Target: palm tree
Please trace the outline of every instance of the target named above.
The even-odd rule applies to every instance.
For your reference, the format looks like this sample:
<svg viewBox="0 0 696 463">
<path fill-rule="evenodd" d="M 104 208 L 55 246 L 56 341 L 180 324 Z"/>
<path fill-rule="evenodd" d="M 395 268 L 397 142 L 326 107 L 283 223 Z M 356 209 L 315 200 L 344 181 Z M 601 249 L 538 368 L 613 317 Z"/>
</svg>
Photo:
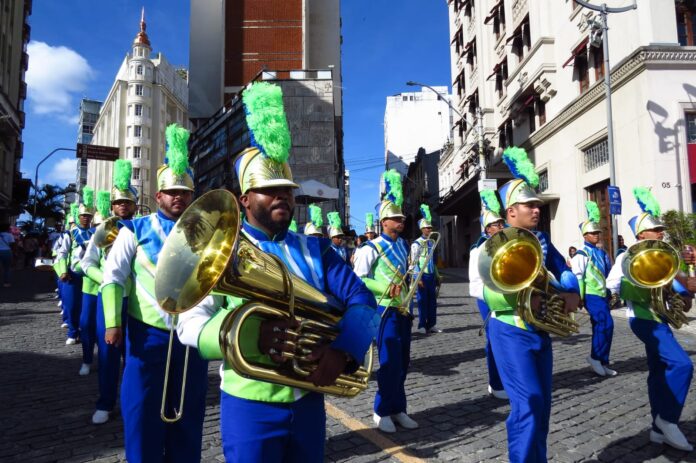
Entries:
<svg viewBox="0 0 696 463">
<path fill-rule="evenodd" d="M 53 219 L 56 221 L 62 221 L 64 216 L 63 203 L 65 194 L 76 191 L 72 188 L 62 188 L 58 186 L 49 184 L 44 184 L 38 190 L 34 192 L 23 206 L 24 211 L 32 217 L 32 223 L 36 225 L 39 230 L 44 230 L 46 219 Z"/>
</svg>

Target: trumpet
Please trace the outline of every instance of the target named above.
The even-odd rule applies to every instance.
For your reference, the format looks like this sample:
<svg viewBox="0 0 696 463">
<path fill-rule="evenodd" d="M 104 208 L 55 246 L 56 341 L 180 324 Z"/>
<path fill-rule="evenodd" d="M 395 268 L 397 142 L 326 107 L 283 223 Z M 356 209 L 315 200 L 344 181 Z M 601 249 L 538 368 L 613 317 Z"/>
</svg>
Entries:
<svg viewBox="0 0 696 463">
<path fill-rule="evenodd" d="M 155 283 L 156 298 L 164 311 L 175 315 L 185 312 L 200 302 L 209 294 L 232 295 L 250 300 L 230 313 L 223 322 L 220 334 L 220 341 L 226 363 L 239 374 L 248 378 L 339 396 L 351 397 L 366 389 L 372 366 L 372 346 L 368 351 L 362 364 L 354 374 L 341 374 L 332 386 L 316 386 L 306 379 L 317 367 L 316 362 L 308 358 L 314 347 L 331 343 L 338 334 L 337 326 L 344 310 L 340 304 L 306 282 L 291 274 L 279 258 L 261 251 L 240 232 L 241 222 L 239 207 L 236 198 L 227 190 L 214 190 L 203 195 L 188 207 L 169 235 L 160 254 Z M 248 359 L 240 348 L 244 324 L 250 317 L 266 319 L 293 319 L 298 321 L 294 351 L 283 353 L 290 361 L 280 365 L 269 365 Z"/>
<path fill-rule="evenodd" d="M 671 284 L 679 270 L 681 261 L 679 254 L 670 244 L 660 240 L 644 240 L 636 243 L 628 248 L 622 266 L 623 273 L 629 282 L 638 287 L 650 289 L 651 304 L 656 314 L 665 319 L 669 325 L 677 329 L 689 322 L 685 314 L 686 304 L 672 289 Z"/>
<path fill-rule="evenodd" d="M 516 304 L 517 314 L 527 323 L 544 331 L 561 336 L 566 336 L 579 331 L 579 325 L 566 310 L 564 300 L 550 283 L 552 277 L 543 265 L 543 254 L 540 242 L 533 233 L 523 228 L 509 227 L 496 233 L 483 244 L 479 257 L 478 268 L 484 284 L 504 294 L 518 293 Z M 543 296 L 538 310 L 532 309 L 532 297 L 537 294 Z"/>
</svg>

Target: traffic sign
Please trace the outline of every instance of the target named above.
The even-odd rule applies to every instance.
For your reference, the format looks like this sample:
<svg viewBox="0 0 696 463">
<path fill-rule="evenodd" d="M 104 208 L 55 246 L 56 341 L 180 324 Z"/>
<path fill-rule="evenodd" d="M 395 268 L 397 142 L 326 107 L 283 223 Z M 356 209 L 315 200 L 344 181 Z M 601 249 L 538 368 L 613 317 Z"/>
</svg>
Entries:
<svg viewBox="0 0 696 463">
<path fill-rule="evenodd" d="M 497 188 L 497 183 L 496 179 L 483 179 L 478 181 L 478 191 L 480 192 L 486 190 L 496 190 Z"/>
<path fill-rule="evenodd" d="M 119 148 L 99 145 L 77 143 L 76 157 L 82 159 L 90 159 L 108 161 L 114 161 L 119 159 Z"/>
<path fill-rule="evenodd" d="M 607 191 L 609 196 L 610 210 L 611 215 L 620 215 L 622 206 L 620 190 L 619 187 L 613 186 L 607 186 Z"/>
</svg>

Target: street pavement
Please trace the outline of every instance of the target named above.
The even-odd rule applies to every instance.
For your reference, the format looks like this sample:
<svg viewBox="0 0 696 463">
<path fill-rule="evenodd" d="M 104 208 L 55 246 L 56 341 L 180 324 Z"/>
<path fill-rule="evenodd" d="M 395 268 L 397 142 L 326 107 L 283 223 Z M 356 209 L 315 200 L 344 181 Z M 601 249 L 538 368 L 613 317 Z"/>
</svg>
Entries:
<svg viewBox="0 0 696 463">
<path fill-rule="evenodd" d="M 507 460 L 505 422 L 509 409 L 507 403 L 488 396 L 483 337 L 478 336 L 481 320 L 474 301 L 469 298 L 463 271 L 447 270 L 439 299 L 438 325 L 444 332 L 426 336 L 414 332 L 410 370 L 406 385 L 410 415 L 421 424 L 419 429 L 386 436 L 372 429 L 372 405 L 375 389 L 374 380 L 366 392 L 353 399 L 327 399 L 326 460 L 331 462 L 420 461 L 486 462 Z M 97 390 L 97 371 L 85 377 L 77 376 L 81 361 L 81 346 L 64 346 L 65 335 L 52 292 L 52 274 L 21 270 L 14 275 L 14 287 L 0 291 L 0 462 L 119 462 L 124 458 L 121 416 L 100 427 L 90 424 Z M 663 462 L 696 461 L 696 456 L 650 443 L 646 380 L 647 368 L 643 346 L 629 330 L 623 311 L 616 311 L 612 366 L 620 374 L 613 378 L 596 378 L 585 361 L 590 349 L 589 318 L 581 315 L 582 333 L 566 339 L 554 338 L 554 385 L 551 427 L 548 442 L 550 462 Z M 209 371 L 210 382 L 203 439 L 203 462 L 222 461 L 219 430 L 218 362 L 212 362 Z M 690 442 L 696 442 L 696 396 L 693 384 L 680 425 Z M 675 334 L 692 358 L 696 353 L 696 331 L 690 328 Z"/>
</svg>

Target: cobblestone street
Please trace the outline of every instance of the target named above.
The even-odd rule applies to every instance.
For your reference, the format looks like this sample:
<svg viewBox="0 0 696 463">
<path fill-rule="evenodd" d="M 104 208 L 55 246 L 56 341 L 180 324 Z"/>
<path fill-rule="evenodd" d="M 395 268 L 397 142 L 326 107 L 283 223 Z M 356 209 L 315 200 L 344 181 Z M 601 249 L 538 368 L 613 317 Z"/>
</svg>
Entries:
<svg viewBox="0 0 696 463">
<path fill-rule="evenodd" d="M 507 403 L 488 396 L 483 337 L 478 336 L 481 320 L 474 302 L 468 296 L 462 272 L 449 271 L 440 293 L 438 325 L 444 333 L 426 336 L 414 334 L 411 365 L 407 383 L 409 413 L 420 425 L 420 429 L 386 436 L 371 429 L 374 381 L 367 392 L 351 400 L 327 399 L 328 430 L 326 448 L 326 461 L 347 462 L 396 461 L 455 461 L 460 462 L 507 461 L 505 421 L 509 408 Z M 101 427 L 90 424 L 96 398 L 97 374 L 77 376 L 81 361 L 81 346 L 65 346 L 58 308 L 52 297 L 52 273 L 16 272 L 14 286 L 0 292 L 0 398 L 0 462 L 114 462 L 123 460 L 122 424 L 118 412 L 113 420 Z M 642 343 L 630 332 L 622 310 L 614 313 L 616 327 L 612 352 L 613 366 L 620 374 L 614 378 L 597 378 L 584 360 L 589 352 L 589 319 L 582 315 L 582 333 L 567 339 L 554 339 L 554 386 L 551 428 L 548 444 L 550 462 L 614 461 L 619 462 L 661 462 L 696 461 L 696 456 L 649 443 L 650 416 L 647 401 L 647 367 Z M 218 363 L 211 363 L 209 371 L 210 384 L 205 425 L 203 462 L 222 461 L 218 425 Z M 696 395 L 692 388 L 680 426 L 691 442 L 696 442 Z M 696 354 L 696 335 L 688 328 L 677 333 L 677 337 L 692 357 Z"/>
</svg>

